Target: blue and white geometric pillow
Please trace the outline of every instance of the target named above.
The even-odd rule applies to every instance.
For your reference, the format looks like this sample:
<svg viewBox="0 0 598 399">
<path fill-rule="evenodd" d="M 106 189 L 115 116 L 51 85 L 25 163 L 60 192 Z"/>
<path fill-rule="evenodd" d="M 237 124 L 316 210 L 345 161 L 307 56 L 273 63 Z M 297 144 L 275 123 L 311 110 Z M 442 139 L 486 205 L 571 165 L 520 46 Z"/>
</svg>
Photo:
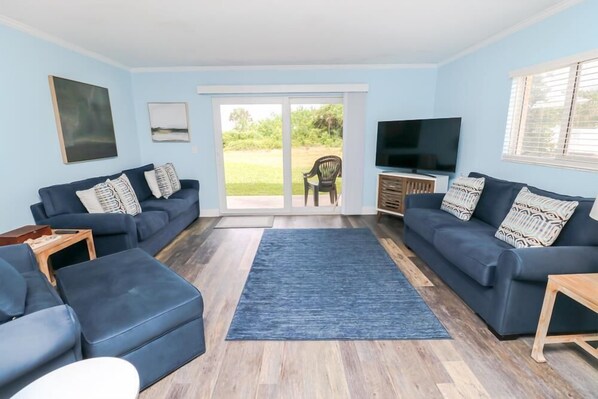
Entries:
<svg viewBox="0 0 598 399">
<path fill-rule="evenodd" d="M 473 214 L 483 190 L 485 182 L 485 178 L 480 178 L 458 177 L 451 185 L 444 197 L 441 205 L 441 209 L 453 215 L 462 220 L 467 221 L 470 219 Z"/>
<path fill-rule="evenodd" d="M 166 163 L 164 166 L 167 174 L 170 181 L 173 192 L 174 193 L 180 190 L 181 188 L 180 180 L 179 179 L 173 164 L 171 163 Z"/>
<path fill-rule="evenodd" d="M 104 213 L 126 213 L 125 207 L 117 193 L 115 189 L 109 184 L 109 179 L 106 182 L 98 184 L 94 186 L 95 194 L 102 208 Z"/>
<path fill-rule="evenodd" d="M 173 194 L 181 189 L 181 184 L 173 164 L 171 163 L 166 163 L 166 164 L 155 168 L 155 174 L 159 190 L 164 198 L 167 198 Z"/>
<path fill-rule="evenodd" d="M 108 184 L 115 190 L 117 195 L 122 203 L 126 213 L 134 216 L 142 212 L 142 209 L 139 202 L 135 192 L 126 174 L 122 174 L 121 176 L 116 179 L 112 180 L 108 180 Z"/>
<path fill-rule="evenodd" d="M 167 171 L 165 165 L 163 165 L 155 168 L 155 175 L 158 187 L 160 192 L 163 197 L 167 199 L 174 193 L 170 179 Z"/>
<path fill-rule="evenodd" d="M 516 198 L 510 211 L 497 230 L 495 237 L 517 248 L 550 246 L 555 242 L 566 223 L 573 214 L 579 203 L 575 201 L 564 201 L 534 194 L 525 187 L 521 190 Z"/>
</svg>

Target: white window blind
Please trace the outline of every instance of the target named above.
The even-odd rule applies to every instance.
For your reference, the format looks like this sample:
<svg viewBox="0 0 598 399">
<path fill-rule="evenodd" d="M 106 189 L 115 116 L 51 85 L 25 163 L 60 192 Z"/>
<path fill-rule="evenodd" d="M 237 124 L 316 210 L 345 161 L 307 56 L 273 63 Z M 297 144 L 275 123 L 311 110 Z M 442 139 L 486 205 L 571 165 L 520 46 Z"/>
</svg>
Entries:
<svg viewBox="0 0 598 399">
<path fill-rule="evenodd" d="M 588 169 L 598 169 L 598 58 L 574 63 L 544 72 L 514 77 L 512 86 L 503 151 L 503 159 L 525 162 Z"/>
</svg>

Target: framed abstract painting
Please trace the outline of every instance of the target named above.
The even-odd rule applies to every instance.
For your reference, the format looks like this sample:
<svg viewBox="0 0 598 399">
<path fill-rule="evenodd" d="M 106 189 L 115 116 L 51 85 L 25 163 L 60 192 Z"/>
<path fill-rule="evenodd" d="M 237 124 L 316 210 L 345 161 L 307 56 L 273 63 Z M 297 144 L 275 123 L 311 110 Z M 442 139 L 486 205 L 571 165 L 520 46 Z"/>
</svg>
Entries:
<svg viewBox="0 0 598 399">
<path fill-rule="evenodd" d="M 187 111 L 187 103 L 178 103 L 164 102 L 162 103 L 148 103 L 148 107 L 152 140 L 155 142 L 188 142 L 190 141 Z"/>
<path fill-rule="evenodd" d="M 62 155 L 64 163 L 69 163 L 114 157 L 118 155 L 108 89 L 88 84 L 54 76 L 49 76 L 49 80 Z"/>
</svg>

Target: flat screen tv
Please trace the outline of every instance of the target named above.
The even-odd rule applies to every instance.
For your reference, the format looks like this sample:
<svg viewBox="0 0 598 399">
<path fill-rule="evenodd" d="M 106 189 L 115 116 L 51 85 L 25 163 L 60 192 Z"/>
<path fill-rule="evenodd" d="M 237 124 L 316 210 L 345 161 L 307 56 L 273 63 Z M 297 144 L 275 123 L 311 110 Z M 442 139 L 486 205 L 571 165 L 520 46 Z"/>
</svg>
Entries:
<svg viewBox="0 0 598 399">
<path fill-rule="evenodd" d="M 443 172 L 455 172 L 461 123 L 461 118 L 441 118 L 437 119 L 427 119 L 396 121 L 378 121 L 376 166 L 381 167 L 403 168 L 410 169 L 415 172 L 419 169 L 423 170 Z"/>
</svg>

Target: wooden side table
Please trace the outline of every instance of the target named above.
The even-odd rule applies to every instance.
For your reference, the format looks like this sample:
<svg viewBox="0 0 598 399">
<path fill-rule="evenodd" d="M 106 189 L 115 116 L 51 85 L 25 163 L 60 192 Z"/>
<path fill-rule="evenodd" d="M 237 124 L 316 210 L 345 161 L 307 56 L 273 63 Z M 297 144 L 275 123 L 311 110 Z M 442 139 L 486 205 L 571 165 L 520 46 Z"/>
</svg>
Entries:
<svg viewBox="0 0 598 399">
<path fill-rule="evenodd" d="M 65 231 L 68 229 L 52 230 L 52 233 L 60 237 L 45 244 L 31 247 L 36 257 L 40 269 L 46 276 L 52 285 L 56 285 L 53 271 L 48 261 L 50 256 L 65 248 L 82 241 L 86 241 L 90 260 L 96 258 L 95 248 L 93 240 L 92 231 L 88 229 L 68 230 L 74 232 L 67 234 L 60 234 L 56 232 Z"/>
<path fill-rule="evenodd" d="M 548 276 L 548 283 L 541 313 L 531 355 L 536 362 L 546 362 L 543 352 L 544 344 L 563 343 L 574 342 L 593 356 L 598 359 L 598 350 L 591 346 L 588 341 L 598 340 L 598 334 L 580 334 L 547 336 L 547 332 L 549 325 L 557 293 L 560 292 L 566 295 L 590 309 L 598 313 L 598 273 L 591 274 L 574 274 L 552 275 Z"/>
</svg>

